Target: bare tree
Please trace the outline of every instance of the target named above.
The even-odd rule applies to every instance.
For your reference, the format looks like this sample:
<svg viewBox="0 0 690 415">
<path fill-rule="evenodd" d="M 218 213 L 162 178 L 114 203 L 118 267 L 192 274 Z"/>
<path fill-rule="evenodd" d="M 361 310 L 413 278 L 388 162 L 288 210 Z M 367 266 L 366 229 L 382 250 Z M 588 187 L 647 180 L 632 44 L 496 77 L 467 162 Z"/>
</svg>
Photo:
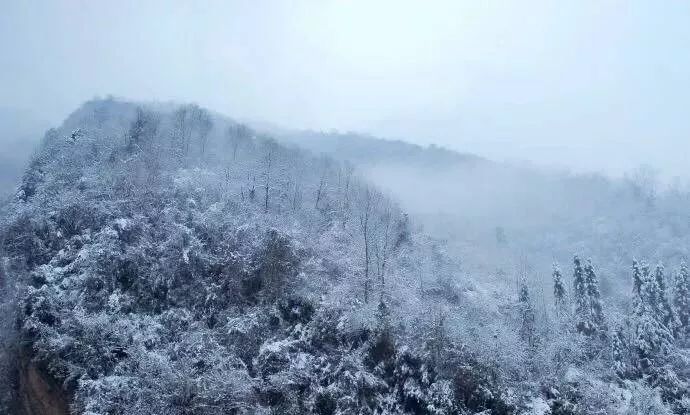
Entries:
<svg viewBox="0 0 690 415">
<path fill-rule="evenodd" d="M 386 198 L 380 198 L 382 211 L 378 218 L 375 235 L 374 248 L 375 251 L 377 276 L 382 292 L 385 286 L 385 277 L 386 267 L 389 257 L 392 245 L 391 241 L 392 229 L 392 210 L 390 201 Z"/>
<path fill-rule="evenodd" d="M 362 197 L 362 204 L 359 217 L 360 229 L 362 233 L 364 252 L 364 302 L 368 304 L 370 279 L 369 275 L 370 257 L 370 234 L 371 230 L 370 223 L 370 218 L 372 214 L 372 205 L 373 193 L 369 186 L 365 185 Z"/>
<path fill-rule="evenodd" d="M 186 156 L 188 151 L 188 144 L 191 134 L 191 120 L 190 105 L 185 105 L 176 110 L 173 116 L 173 127 L 171 133 L 171 150 L 178 158 L 182 158 Z"/>
<path fill-rule="evenodd" d="M 303 169 L 300 163 L 298 163 L 294 166 L 293 171 L 294 181 L 292 190 L 291 201 L 291 206 L 293 211 L 297 211 L 301 204 L 302 198 L 302 191 Z"/>
<path fill-rule="evenodd" d="M 141 150 L 146 141 L 151 141 L 158 131 L 159 123 L 159 119 L 155 114 L 138 107 L 136 111 L 136 115 L 134 120 L 131 124 L 127 136 L 127 152 L 131 153 L 138 150 Z"/>
<path fill-rule="evenodd" d="M 210 115 L 206 110 L 196 107 L 195 116 L 195 122 L 197 129 L 201 155 L 204 157 L 208 141 L 208 137 L 213 127 L 213 123 L 212 119 Z"/>
<path fill-rule="evenodd" d="M 385 289 L 386 274 L 390 259 L 395 248 L 394 213 L 392 202 L 387 198 L 368 185 L 364 184 L 360 194 L 359 217 L 359 228 L 362 236 L 364 256 L 365 301 L 368 301 L 372 277 L 374 277 L 383 297 Z"/>
<path fill-rule="evenodd" d="M 267 151 L 264 163 L 264 187 L 265 191 L 264 204 L 264 212 L 267 213 L 269 209 L 269 205 L 272 180 L 271 173 L 272 167 L 274 163 L 274 160 L 276 148 L 276 143 L 272 141 L 267 141 Z"/>
<path fill-rule="evenodd" d="M 235 125 L 231 126 L 227 129 L 226 134 L 228 139 L 228 143 L 232 151 L 232 157 L 233 161 L 236 160 L 239 149 L 246 143 L 251 139 L 251 130 L 244 125 L 240 124 Z"/>
<path fill-rule="evenodd" d="M 256 177 L 253 175 L 248 175 L 249 182 L 248 196 L 251 201 L 255 200 L 256 190 Z"/>
<path fill-rule="evenodd" d="M 353 172 L 354 170 L 352 166 L 347 164 L 341 169 L 343 172 L 343 188 L 341 198 L 341 225 L 344 229 L 349 215 L 350 205 L 350 191 Z"/>
<path fill-rule="evenodd" d="M 658 170 L 648 165 L 641 165 L 632 171 L 627 177 L 631 185 L 634 195 L 638 198 L 645 201 L 649 207 L 653 206 L 657 195 L 658 181 Z"/>
<path fill-rule="evenodd" d="M 205 152 L 209 133 L 213 127 L 213 123 L 210 115 L 207 111 L 194 104 L 181 106 L 174 114 L 173 119 L 174 123 L 172 133 L 172 149 L 177 156 L 185 158 L 190 155 L 191 143 L 195 137 L 199 142 L 200 148 L 202 156 Z"/>
<path fill-rule="evenodd" d="M 319 203 L 324 195 L 327 178 L 328 172 L 328 160 L 324 158 L 322 172 L 317 189 L 315 201 L 315 209 L 319 209 Z"/>
</svg>

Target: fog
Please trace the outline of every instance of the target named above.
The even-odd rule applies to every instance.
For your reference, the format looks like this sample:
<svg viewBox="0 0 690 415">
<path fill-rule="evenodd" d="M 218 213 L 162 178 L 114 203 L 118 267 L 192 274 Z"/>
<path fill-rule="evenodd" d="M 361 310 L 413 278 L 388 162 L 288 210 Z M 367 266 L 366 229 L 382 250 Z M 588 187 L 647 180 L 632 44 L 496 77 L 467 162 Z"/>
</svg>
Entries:
<svg viewBox="0 0 690 415">
<path fill-rule="evenodd" d="M 690 139 L 690 24 L 690 3 L 619 1 L 319 1 L 27 1 L 4 4 L 0 12 L 0 380 L 0 414 L 233 414 L 408 415 L 690 414 Z"/>
<path fill-rule="evenodd" d="M 241 120 L 268 122 L 288 128 L 353 130 L 423 144 L 431 143 L 500 160 L 526 160 L 540 164 L 620 175 L 640 164 L 652 164 L 666 176 L 690 176 L 685 156 L 690 150 L 690 122 L 685 113 L 690 103 L 690 55 L 685 48 L 690 42 L 690 5 L 683 2 L 579 2 L 568 5 L 546 1 L 505 3 L 441 1 L 432 2 L 366 1 L 230 2 L 135 2 L 30 1 L 5 3 L 0 19 L 0 105 L 28 112 L 55 125 L 87 98 L 112 94 L 138 100 L 193 101 Z"/>
</svg>

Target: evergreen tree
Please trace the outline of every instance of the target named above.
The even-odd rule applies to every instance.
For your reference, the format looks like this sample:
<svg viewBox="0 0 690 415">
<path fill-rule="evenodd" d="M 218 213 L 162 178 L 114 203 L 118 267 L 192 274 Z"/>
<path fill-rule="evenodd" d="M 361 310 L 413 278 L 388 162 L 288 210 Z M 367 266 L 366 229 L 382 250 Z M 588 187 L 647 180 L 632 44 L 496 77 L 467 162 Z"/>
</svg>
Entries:
<svg viewBox="0 0 690 415">
<path fill-rule="evenodd" d="M 661 263 L 656 266 L 654 276 L 656 288 L 656 308 L 657 318 L 661 324 L 665 327 L 672 333 L 676 334 L 679 326 L 678 318 L 675 314 L 668 299 L 666 288 L 665 274 L 663 265 Z"/>
<path fill-rule="evenodd" d="M 564 313 L 567 301 L 566 300 L 566 289 L 563 280 L 561 272 L 558 264 L 554 263 L 553 267 L 553 271 L 554 297 L 555 301 L 556 311 L 560 318 Z"/>
<path fill-rule="evenodd" d="M 628 368 L 626 356 L 626 344 L 624 335 L 622 327 L 618 327 L 612 339 L 611 348 L 612 346 L 612 357 L 614 365 L 614 369 L 617 375 L 622 378 L 626 377 L 628 372 Z"/>
<path fill-rule="evenodd" d="M 643 262 L 641 267 L 642 273 L 639 300 L 635 309 L 635 347 L 637 351 L 638 365 L 643 372 L 647 372 L 656 365 L 657 360 L 662 359 L 669 352 L 672 347 L 673 338 L 672 334 L 668 329 L 660 320 L 658 310 L 659 289 L 657 277 L 650 274 L 648 265 Z"/>
<path fill-rule="evenodd" d="M 662 263 L 658 263 L 655 269 L 655 279 L 661 293 L 665 292 L 666 288 L 664 272 L 664 267 Z"/>
<path fill-rule="evenodd" d="M 655 367 L 661 366 L 657 362 L 668 354 L 672 347 L 673 338 L 670 332 L 664 327 L 650 314 L 644 314 L 637 317 L 635 337 L 635 344 L 638 355 L 638 363 L 639 367 L 644 373 Z"/>
<path fill-rule="evenodd" d="M 686 338 L 690 333 L 690 276 L 685 261 L 681 262 L 680 270 L 675 277 L 673 293 L 673 304 L 674 310 L 678 318 L 679 328 L 679 333 Z"/>
<path fill-rule="evenodd" d="M 520 283 L 519 300 L 519 304 L 522 322 L 520 333 L 522 338 L 527 342 L 529 346 L 534 346 L 535 334 L 535 313 L 530 299 L 528 287 L 526 282 L 523 278 Z"/>
<path fill-rule="evenodd" d="M 589 306 L 589 320 L 590 334 L 598 331 L 598 332 L 602 333 L 606 330 L 600 292 L 598 279 L 594 270 L 591 259 L 589 259 L 584 269 L 586 289 Z"/>
<path fill-rule="evenodd" d="M 589 320 L 589 304 L 587 296 L 587 292 L 585 278 L 581 262 L 578 256 L 576 255 L 573 260 L 574 264 L 574 272 L 573 276 L 574 284 L 575 314 L 577 332 L 586 334 L 589 332 L 590 328 L 588 324 Z"/>
<path fill-rule="evenodd" d="M 634 303 L 634 315 L 638 316 L 647 313 L 653 314 L 653 308 L 655 303 L 654 299 L 656 291 L 653 289 L 651 281 L 648 264 L 644 261 L 642 261 L 639 266 L 639 287 L 636 294 L 637 299 Z M 637 280 L 633 282 L 637 285 Z M 636 278 L 634 274 L 632 278 Z"/>
</svg>

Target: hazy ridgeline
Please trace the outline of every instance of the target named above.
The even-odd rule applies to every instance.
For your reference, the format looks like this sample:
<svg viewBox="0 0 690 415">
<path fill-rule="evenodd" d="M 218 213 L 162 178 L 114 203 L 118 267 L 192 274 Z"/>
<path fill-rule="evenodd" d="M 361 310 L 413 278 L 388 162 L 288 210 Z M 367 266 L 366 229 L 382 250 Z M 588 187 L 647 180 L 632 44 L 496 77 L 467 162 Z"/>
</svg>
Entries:
<svg viewBox="0 0 690 415">
<path fill-rule="evenodd" d="M 609 178 L 602 174 L 577 174 L 540 166 L 498 163 L 469 154 L 462 154 L 436 147 L 423 147 L 398 141 L 389 141 L 352 133 L 287 132 L 273 129 L 272 133 L 281 140 L 352 163 L 371 181 L 394 196 L 428 233 L 446 242 L 453 257 L 461 261 L 463 270 L 481 279 L 501 273 L 512 281 L 526 271 L 528 280 L 549 295 L 551 265 L 555 262 L 570 262 L 574 254 L 592 258 L 599 266 L 605 296 L 616 302 L 623 301 L 630 295 L 628 289 L 630 265 L 633 258 L 644 258 L 676 266 L 689 255 L 690 239 L 690 189 L 678 180 L 663 182 L 652 167 L 642 166 L 620 179 Z"/>
<path fill-rule="evenodd" d="M 690 409 L 688 352 L 690 280 L 682 262 L 688 251 L 690 194 L 680 186 L 660 186 L 650 171 L 641 169 L 620 180 L 498 163 L 471 155 L 348 134 L 330 134 L 253 129 L 194 105 L 138 104 L 110 99 L 89 101 L 57 128 L 47 132 L 1 216 L 3 316 L 2 376 L 10 380 L 3 392 L 3 410 L 12 411 L 21 399 L 22 365 L 34 365 L 43 376 L 59 385 L 76 413 L 117 414 L 315 413 L 320 414 L 493 414 L 686 413 Z"/>
</svg>

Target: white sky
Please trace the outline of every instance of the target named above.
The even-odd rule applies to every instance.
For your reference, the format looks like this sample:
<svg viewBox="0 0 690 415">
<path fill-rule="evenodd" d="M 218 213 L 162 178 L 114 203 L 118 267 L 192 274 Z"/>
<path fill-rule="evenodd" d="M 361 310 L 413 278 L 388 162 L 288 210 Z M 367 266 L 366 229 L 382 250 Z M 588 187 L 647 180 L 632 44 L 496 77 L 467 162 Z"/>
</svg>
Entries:
<svg viewBox="0 0 690 415">
<path fill-rule="evenodd" d="M 522 159 L 586 170 L 602 170 L 616 174 L 643 163 L 655 165 L 667 174 L 690 178 L 690 67 L 690 2 L 682 1 L 399 1 L 111 1 L 26 1 L 4 3 L 0 17 L 0 105 L 28 110 L 56 124 L 85 99 L 110 94 L 136 99 L 192 101 L 238 118 L 272 122 L 286 127 L 354 130 L 426 144 L 433 143 L 498 159 Z"/>
</svg>

